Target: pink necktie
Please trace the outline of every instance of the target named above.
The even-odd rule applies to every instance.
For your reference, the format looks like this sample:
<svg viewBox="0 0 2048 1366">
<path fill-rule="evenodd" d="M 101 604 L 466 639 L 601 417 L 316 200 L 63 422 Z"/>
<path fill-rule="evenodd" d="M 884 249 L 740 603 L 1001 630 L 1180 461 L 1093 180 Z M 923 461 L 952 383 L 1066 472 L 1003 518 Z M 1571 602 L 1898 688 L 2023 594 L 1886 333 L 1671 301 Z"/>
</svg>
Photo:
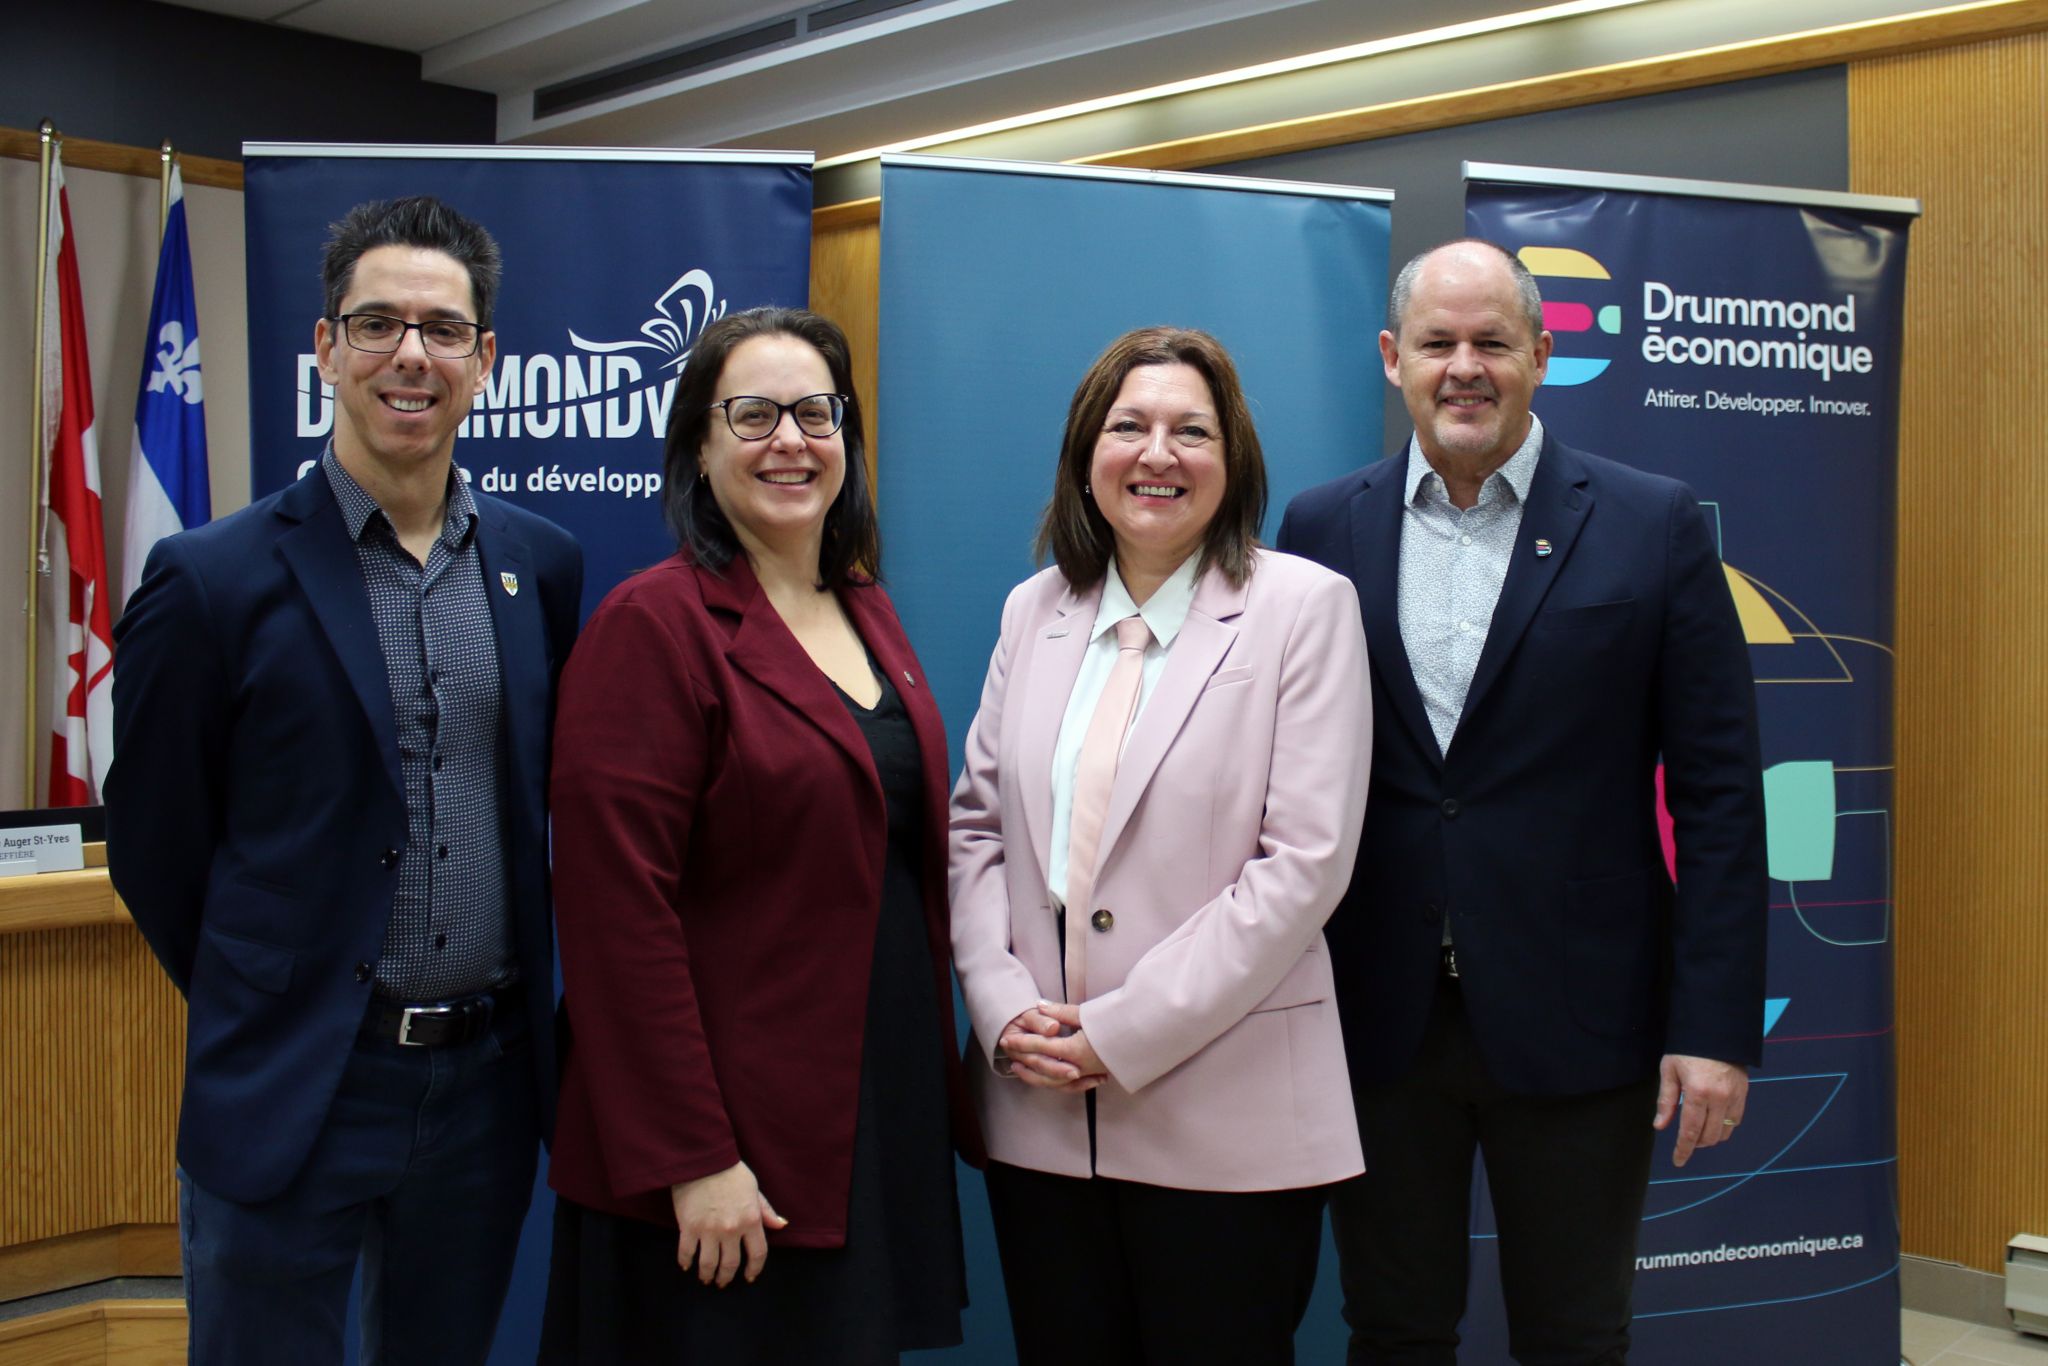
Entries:
<svg viewBox="0 0 2048 1366">
<path fill-rule="evenodd" d="M 1123 742 L 1134 717 L 1141 689 L 1143 656 L 1153 637 L 1142 617 L 1133 615 L 1116 623 L 1118 655 L 1086 731 L 1076 766 L 1068 847 L 1064 948 L 1068 1003 L 1078 1003 L 1086 999 L 1084 966 L 1099 842 Z"/>
</svg>

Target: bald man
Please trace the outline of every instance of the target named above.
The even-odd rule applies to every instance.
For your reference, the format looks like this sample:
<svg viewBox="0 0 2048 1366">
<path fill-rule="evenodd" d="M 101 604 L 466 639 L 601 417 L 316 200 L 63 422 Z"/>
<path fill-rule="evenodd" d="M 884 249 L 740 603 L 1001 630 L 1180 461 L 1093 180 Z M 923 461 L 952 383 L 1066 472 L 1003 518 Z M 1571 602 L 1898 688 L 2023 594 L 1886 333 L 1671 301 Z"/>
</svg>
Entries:
<svg viewBox="0 0 2048 1366">
<path fill-rule="evenodd" d="M 1513 1357 L 1526 1366 L 1589 1366 L 1627 1361 L 1635 1247 L 1656 1130 L 1677 1125 L 1674 1162 L 1735 1135 L 1761 1045 L 1767 874 L 1754 688 L 1746 647 L 1712 536 L 1693 493 L 1681 484 L 1564 446 L 1530 410 L 1552 350 L 1535 281 L 1513 255 L 1485 241 L 1457 240 L 1416 257 L 1398 274 L 1380 344 L 1386 378 L 1399 387 L 1416 430 L 1405 451 L 1298 496 L 1284 518 L 1278 546 L 1347 573 L 1357 587 L 1369 647 L 1376 736 L 1362 847 L 1352 884 L 1328 931 L 1368 1172 L 1332 1197 L 1354 1364 L 1431 1366 L 1455 1362 L 1465 1304 L 1473 1155 L 1484 1161 L 1493 1201 Z M 1676 834 L 1676 886 L 1664 862 L 1656 814 L 1659 765 Z"/>
</svg>

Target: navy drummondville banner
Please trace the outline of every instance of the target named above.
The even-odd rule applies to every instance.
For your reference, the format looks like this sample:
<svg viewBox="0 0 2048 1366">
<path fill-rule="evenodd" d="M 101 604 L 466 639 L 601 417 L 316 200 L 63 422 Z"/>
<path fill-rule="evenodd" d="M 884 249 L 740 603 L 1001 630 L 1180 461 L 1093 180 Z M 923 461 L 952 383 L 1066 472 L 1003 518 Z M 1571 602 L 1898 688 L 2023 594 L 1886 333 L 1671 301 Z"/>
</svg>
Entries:
<svg viewBox="0 0 2048 1366">
<path fill-rule="evenodd" d="M 888 586 L 941 705 L 956 765 L 978 702 L 1008 590 L 1034 572 L 1031 539 L 1051 488 L 1070 396 L 1092 362 L 1124 330 L 1159 323 L 1201 328 L 1217 336 L 1235 360 L 1261 440 L 1269 483 L 1267 536 L 1294 494 L 1376 457 L 1384 392 L 1375 342 L 1386 302 L 1391 192 L 1287 182 L 929 157 L 884 157 L 881 261 L 878 492 Z M 961 1191 L 972 1302 L 965 1318 L 966 1345 L 930 1359 L 965 1366 L 1014 1361 L 997 1259 L 980 1179 L 963 1169 Z M 1339 1359 L 1343 1342 L 1334 1254 L 1326 1241 L 1317 1292 L 1297 1340 L 1305 1362 Z"/>
<path fill-rule="evenodd" d="M 1633 1360 L 1652 1366 L 1719 1360 L 1892 1366 L 1900 1350 L 1893 1056 L 1893 630 L 1898 379 L 1910 200 L 1468 165 L 1466 229 L 1518 253 L 1540 283 L 1555 351 L 1534 407 L 1561 440 L 1686 482 L 1703 501 L 1751 651 L 1762 734 L 1771 887 L 1765 1048 L 1739 1134 L 1673 1169 L 1670 1133 L 1659 1140 L 1638 1247 Z M 1481 1360 L 1506 1359 L 1486 1202 L 1475 1201 L 1475 1289 L 1466 1339 Z"/>
<path fill-rule="evenodd" d="M 499 357 L 457 441 L 456 460 L 480 490 L 504 497 L 556 521 L 578 537 L 586 558 L 585 611 L 622 578 L 663 558 L 675 548 L 660 513 L 662 441 L 678 371 L 705 325 L 728 312 L 765 304 L 804 306 L 809 298 L 811 154 L 580 148 L 349 146 L 245 143 L 252 495 L 260 498 L 296 478 L 323 450 L 333 427 L 333 396 L 317 375 L 312 333 L 321 309 L 319 261 L 328 226 L 356 203 L 411 194 L 433 194 L 490 229 L 504 251 L 504 273 L 494 321 Z"/>
<path fill-rule="evenodd" d="M 416 194 L 434 194 L 490 230 L 504 252 L 503 280 L 494 317 L 498 359 L 456 442 L 455 459 L 476 487 L 538 512 L 574 533 L 585 553 L 585 614 L 621 579 L 668 556 L 675 547 L 660 510 L 663 439 L 678 372 L 705 325 L 728 312 L 766 304 L 806 306 L 809 287 L 812 154 L 584 148 L 353 146 L 245 143 L 253 497 L 275 492 L 318 460 L 333 430 L 333 394 L 317 374 L 312 337 L 321 310 L 320 257 L 329 224 L 359 202 Z M 533 1361 L 546 1286 L 552 1201 L 542 1164 L 490 1365 Z M 358 1360 L 354 1304 L 346 1319 L 348 1361 Z"/>
</svg>

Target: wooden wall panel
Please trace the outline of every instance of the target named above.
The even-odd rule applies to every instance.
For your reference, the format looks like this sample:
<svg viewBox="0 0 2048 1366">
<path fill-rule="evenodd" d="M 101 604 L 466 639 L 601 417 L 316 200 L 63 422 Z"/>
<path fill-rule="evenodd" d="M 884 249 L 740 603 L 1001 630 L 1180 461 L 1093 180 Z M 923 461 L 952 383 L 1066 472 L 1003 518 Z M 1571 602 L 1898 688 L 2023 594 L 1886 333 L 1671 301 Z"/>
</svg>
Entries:
<svg viewBox="0 0 2048 1366">
<path fill-rule="evenodd" d="M 1851 184 L 1856 191 L 1921 197 L 1926 211 L 1910 242 L 1899 489 L 1897 1011 L 1901 1217 L 1906 1252 L 2000 1270 L 2005 1240 L 2018 1231 L 2048 1234 L 2048 1068 L 2048 914 L 2048 858 L 2040 795 L 2048 764 L 2048 430 L 2037 410 L 2048 342 L 2048 33 L 1853 63 L 1849 73 Z"/>
<path fill-rule="evenodd" d="M 872 489 L 881 442 L 876 397 L 878 334 L 878 290 L 880 235 L 878 218 L 841 224 L 814 215 L 812 251 L 811 307 L 838 323 L 846 333 L 852 353 L 856 390 L 866 422 L 868 472 Z"/>
</svg>

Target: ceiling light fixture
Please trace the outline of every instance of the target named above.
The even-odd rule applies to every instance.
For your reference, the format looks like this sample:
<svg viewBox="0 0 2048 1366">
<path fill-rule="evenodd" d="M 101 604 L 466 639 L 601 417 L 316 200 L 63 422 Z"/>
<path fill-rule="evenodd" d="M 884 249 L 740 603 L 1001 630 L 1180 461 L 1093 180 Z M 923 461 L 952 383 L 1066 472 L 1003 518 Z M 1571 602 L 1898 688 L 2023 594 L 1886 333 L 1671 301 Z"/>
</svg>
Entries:
<svg viewBox="0 0 2048 1366">
<path fill-rule="evenodd" d="M 1003 118 L 935 134 L 925 135 L 819 160 L 815 165 L 820 170 L 875 158 L 884 154 L 913 151 L 1150 101 L 1378 55 L 1643 4 L 1651 0 L 1568 0 L 1511 14 L 1453 24 L 1292 57 Z"/>
</svg>

